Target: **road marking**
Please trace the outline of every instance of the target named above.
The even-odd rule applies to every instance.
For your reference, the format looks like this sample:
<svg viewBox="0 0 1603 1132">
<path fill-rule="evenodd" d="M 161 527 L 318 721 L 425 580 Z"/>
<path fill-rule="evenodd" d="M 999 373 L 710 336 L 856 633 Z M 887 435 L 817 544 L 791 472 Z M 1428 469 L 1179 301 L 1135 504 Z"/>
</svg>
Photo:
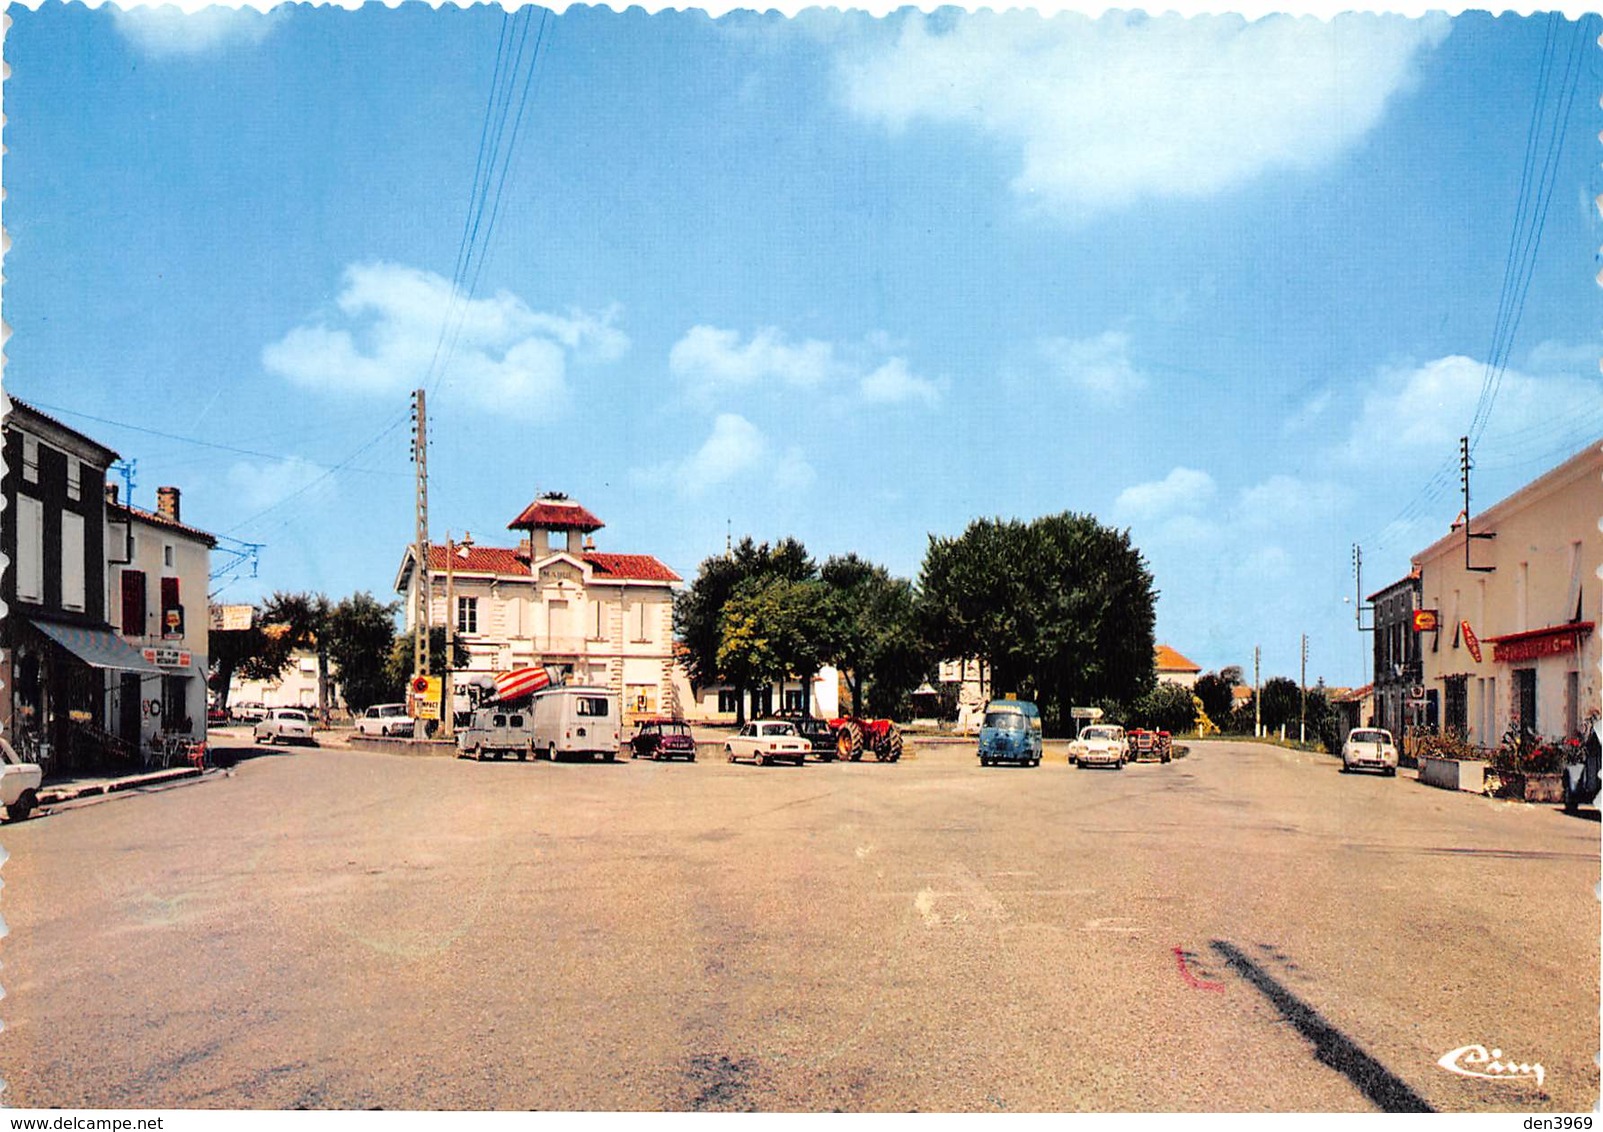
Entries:
<svg viewBox="0 0 1603 1132">
<path fill-rule="evenodd" d="M 1187 965 L 1187 954 L 1181 947 L 1177 946 L 1172 949 L 1181 975 L 1188 985 L 1195 989 L 1223 992 L 1224 984 L 1198 978 L 1192 974 Z"/>
</svg>

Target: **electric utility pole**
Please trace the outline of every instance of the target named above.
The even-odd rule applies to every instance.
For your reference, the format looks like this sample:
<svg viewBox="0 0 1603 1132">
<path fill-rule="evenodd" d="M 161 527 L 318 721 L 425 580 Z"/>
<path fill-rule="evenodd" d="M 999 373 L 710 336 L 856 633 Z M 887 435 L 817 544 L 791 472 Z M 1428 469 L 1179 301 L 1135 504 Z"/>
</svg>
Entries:
<svg viewBox="0 0 1603 1132">
<path fill-rule="evenodd" d="M 1255 646 L 1254 653 L 1254 685 L 1255 737 L 1262 737 L 1261 715 L 1260 672 L 1261 646 Z"/>
<path fill-rule="evenodd" d="M 414 658 L 413 677 L 429 674 L 430 573 L 429 562 L 426 454 L 427 449 L 425 389 L 417 388 L 412 397 L 413 439 L 412 458 L 416 471 L 416 522 L 413 629 Z"/>
<path fill-rule="evenodd" d="M 1301 700 L 1299 730 L 1299 745 L 1306 744 L 1306 671 L 1308 652 L 1308 638 L 1305 632 L 1301 637 Z"/>
</svg>

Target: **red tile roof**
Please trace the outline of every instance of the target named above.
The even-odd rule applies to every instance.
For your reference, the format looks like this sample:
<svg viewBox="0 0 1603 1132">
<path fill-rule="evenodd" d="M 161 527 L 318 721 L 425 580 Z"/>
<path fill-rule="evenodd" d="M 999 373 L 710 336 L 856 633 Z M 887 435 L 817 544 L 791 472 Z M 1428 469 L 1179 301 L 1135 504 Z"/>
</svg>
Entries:
<svg viewBox="0 0 1603 1132">
<path fill-rule="evenodd" d="M 215 548 L 217 540 L 214 535 L 171 519 L 163 515 L 121 503 L 114 504 L 107 501 L 106 508 L 108 515 L 114 516 L 110 521 L 117 522 L 116 515 L 125 515 L 154 526 L 166 528 L 189 536 L 203 543 L 210 548 Z"/>
<path fill-rule="evenodd" d="M 504 548 L 473 546 L 467 548 L 457 547 L 451 570 L 472 573 L 490 573 L 500 575 L 529 575 L 528 556 L 516 550 Z M 446 567 L 447 547 L 439 544 L 430 544 L 429 569 L 435 573 L 443 573 Z"/>
<path fill-rule="evenodd" d="M 605 526 L 601 520 L 574 501 L 543 496 L 530 504 L 508 525 L 508 529 L 576 530 L 588 533 Z"/>
<path fill-rule="evenodd" d="M 1174 671 L 1201 672 L 1201 667 L 1188 659 L 1168 645 L 1159 644 L 1155 646 L 1155 666 L 1160 671 Z"/>
<path fill-rule="evenodd" d="M 586 552 L 582 557 L 598 578 L 639 581 L 680 582 L 682 578 L 652 555 Z M 458 546 L 452 568 L 456 572 L 528 577 L 530 569 L 528 555 L 526 551 L 475 545 L 465 549 Z M 446 546 L 431 543 L 429 559 L 430 572 L 443 573 L 446 567 Z"/>
<path fill-rule="evenodd" d="M 595 553 L 590 551 L 584 555 L 585 561 L 589 563 L 597 574 L 605 577 L 646 581 L 677 582 L 683 579 L 652 555 Z"/>
</svg>

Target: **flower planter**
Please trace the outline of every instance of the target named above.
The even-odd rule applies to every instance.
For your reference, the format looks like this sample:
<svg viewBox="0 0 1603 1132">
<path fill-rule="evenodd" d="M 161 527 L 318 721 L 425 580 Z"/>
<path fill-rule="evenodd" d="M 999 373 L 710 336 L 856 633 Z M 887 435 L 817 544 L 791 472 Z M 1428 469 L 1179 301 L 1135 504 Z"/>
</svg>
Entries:
<svg viewBox="0 0 1603 1132">
<path fill-rule="evenodd" d="M 1486 760 L 1462 760 L 1423 755 L 1419 760 L 1419 781 L 1439 788 L 1479 793 L 1484 789 L 1485 770 L 1488 764 Z"/>
<path fill-rule="evenodd" d="M 1564 800 L 1563 789 L 1563 777 L 1561 773 L 1500 772 L 1501 785 L 1497 796 L 1532 803 L 1560 803 Z"/>
</svg>

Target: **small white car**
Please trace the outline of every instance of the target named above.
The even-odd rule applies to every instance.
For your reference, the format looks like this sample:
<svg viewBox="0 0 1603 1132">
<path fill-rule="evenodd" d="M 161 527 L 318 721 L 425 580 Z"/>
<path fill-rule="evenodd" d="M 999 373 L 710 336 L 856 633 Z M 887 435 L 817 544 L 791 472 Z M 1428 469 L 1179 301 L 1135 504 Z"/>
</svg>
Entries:
<svg viewBox="0 0 1603 1132">
<path fill-rule="evenodd" d="M 6 739 L 0 738 L 0 801 L 4 806 L 7 822 L 25 821 L 37 804 L 37 794 L 42 778 L 42 768 L 37 764 L 24 762 Z"/>
<path fill-rule="evenodd" d="M 1362 728 L 1351 731 L 1342 747 L 1342 770 L 1344 774 L 1359 769 L 1375 769 L 1388 776 L 1396 776 L 1398 764 L 1398 752 L 1389 730 L 1375 728 Z"/>
<path fill-rule="evenodd" d="M 262 702 L 251 701 L 230 705 L 230 714 L 233 720 L 243 723 L 253 723 L 261 721 L 267 716 L 269 710 Z"/>
<path fill-rule="evenodd" d="M 1122 770 L 1128 758 L 1128 741 L 1122 726 L 1103 724 L 1098 724 L 1084 728 L 1069 747 L 1069 759 L 1082 768 L 1093 765 L 1111 766 Z"/>
<path fill-rule="evenodd" d="M 311 720 L 306 711 L 296 708 L 271 708 L 264 719 L 257 722 L 253 728 L 254 742 L 271 744 L 293 742 L 315 744 Z"/>
<path fill-rule="evenodd" d="M 772 762 L 787 761 L 801 767 L 812 750 L 811 741 L 802 737 L 793 723 L 785 720 L 757 720 L 747 724 L 726 742 L 725 749 L 730 762 L 749 760 L 758 765 L 765 766 Z"/>
<path fill-rule="evenodd" d="M 402 703 L 370 705 L 356 722 L 355 729 L 358 734 L 383 737 L 401 736 L 410 737 L 414 734 L 415 724 L 408 714 L 407 705 Z"/>
</svg>

